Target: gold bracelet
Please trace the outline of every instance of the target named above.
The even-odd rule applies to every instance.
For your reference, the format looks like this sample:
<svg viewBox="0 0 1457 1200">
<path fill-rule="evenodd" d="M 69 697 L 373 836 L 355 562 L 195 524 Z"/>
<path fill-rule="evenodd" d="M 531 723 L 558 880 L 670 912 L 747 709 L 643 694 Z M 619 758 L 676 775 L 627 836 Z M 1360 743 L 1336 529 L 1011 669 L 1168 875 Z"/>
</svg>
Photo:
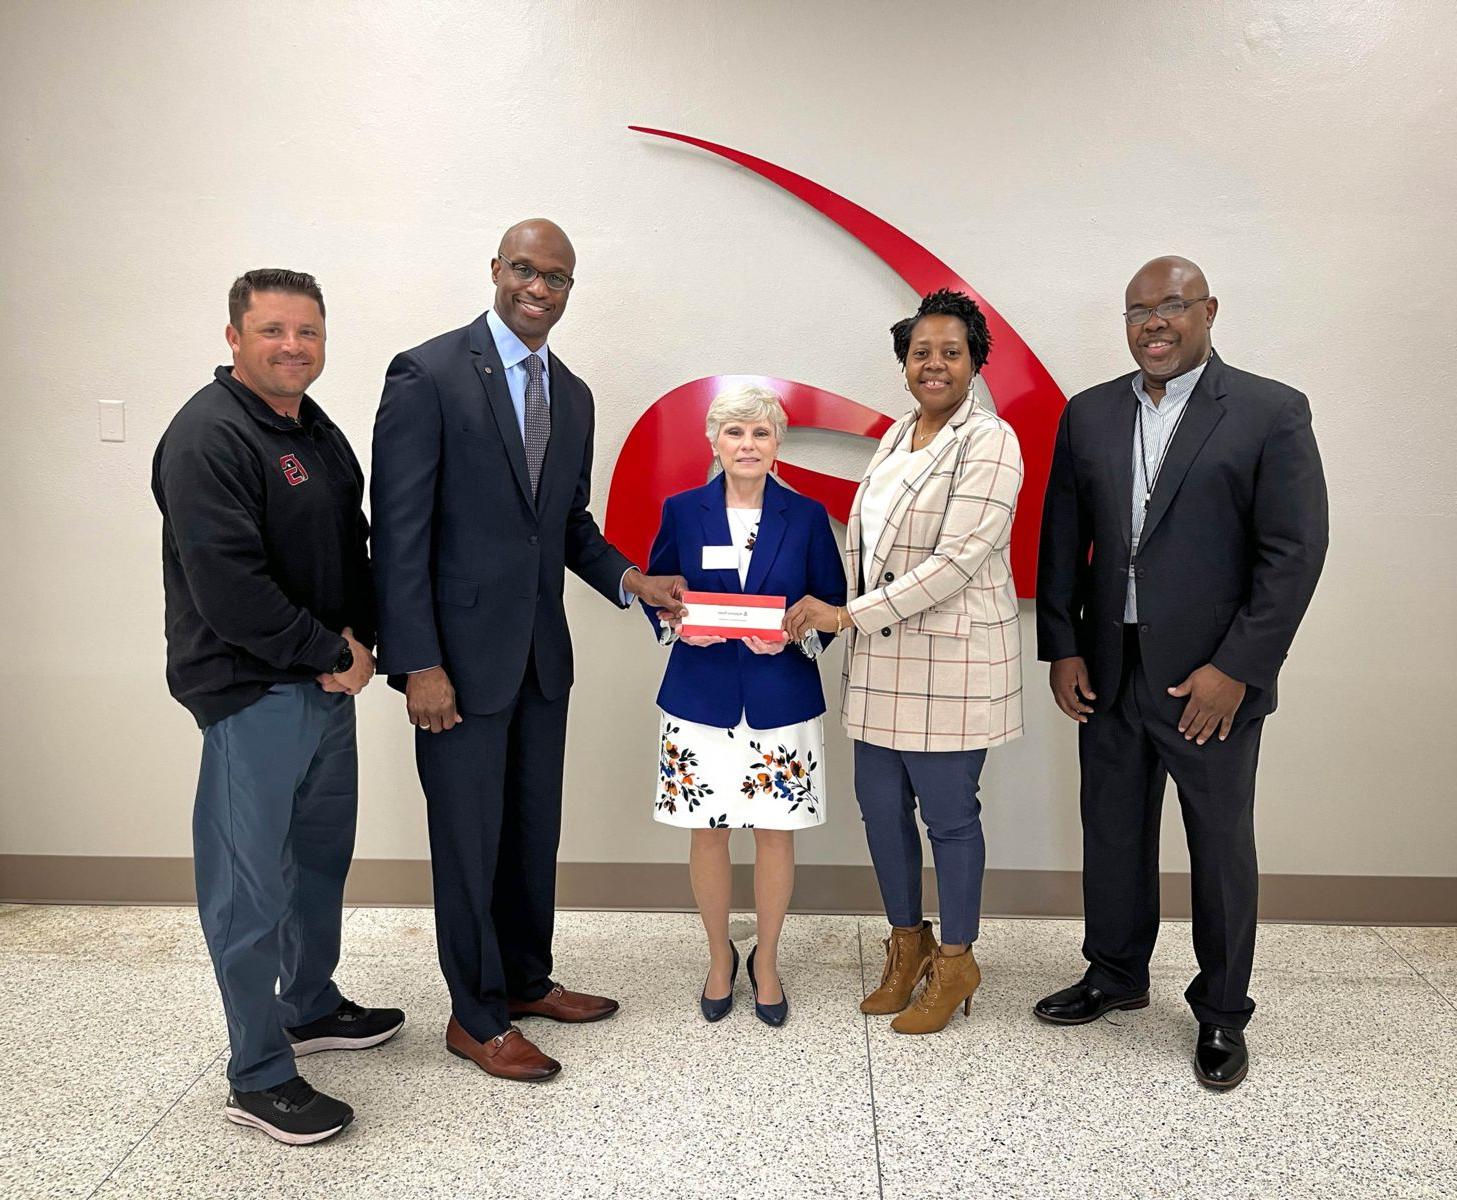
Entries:
<svg viewBox="0 0 1457 1200">
<path fill-rule="evenodd" d="M 842 619 L 842 613 L 848 611 L 838 606 L 836 610 L 837 618 L 836 635 L 841 633 L 843 628 Z"/>
</svg>

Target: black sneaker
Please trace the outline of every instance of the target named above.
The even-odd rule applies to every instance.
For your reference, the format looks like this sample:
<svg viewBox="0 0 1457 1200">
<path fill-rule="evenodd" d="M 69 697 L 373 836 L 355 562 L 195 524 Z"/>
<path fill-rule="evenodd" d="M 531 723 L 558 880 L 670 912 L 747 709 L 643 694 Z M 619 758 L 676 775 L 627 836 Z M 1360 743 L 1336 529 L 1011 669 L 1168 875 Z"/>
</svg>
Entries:
<svg viewBox="0 0 1457 1200">
<path fill-rule="evenodd" d="M 404 1024 L 405 1016 L 401 1010 L 392 1008 L 368 1009 L 344 998 L 335 1012 L 306 1025 L 286 1029 L 296 1057 L 327 1050 L 357 1050 L 379 1045 L 394 1036 Z"/>
<path fill-rule="evenodd" d="M 237 1124 L 259 1129 L 278 1141 L 290 1145 L 304 1145 L 320 1142 L 340 1132 L 354 1119 L 354 1112 L 348 1104 L 318 1092 L 300 1077 L 296 1076 L 277 1087 L 258 1091 L 231 1091 L 225 1111 L 227 1119 Z"/>
</svg>

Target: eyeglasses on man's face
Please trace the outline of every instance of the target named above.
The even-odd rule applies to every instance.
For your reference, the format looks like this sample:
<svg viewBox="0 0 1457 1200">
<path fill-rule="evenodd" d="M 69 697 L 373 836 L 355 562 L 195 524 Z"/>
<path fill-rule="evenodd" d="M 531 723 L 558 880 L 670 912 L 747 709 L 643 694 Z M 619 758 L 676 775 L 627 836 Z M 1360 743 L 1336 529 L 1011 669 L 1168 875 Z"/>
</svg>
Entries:
<svg viewBox="0 0 1457 1200">
<path fill-rule="evenodd" d="M 502 254 L 498 253 L 497 258 L 511 270 L 516 278 L 524 284 L 530 283 L 540 275 L 549 289 L 560 292 L 568 289 L 574 282 L 573 276 L 557 271 L 541 272 L 530 264 L 512 261 Z"/>
<path fill-rule="evenodd" d="M 1153 314 L 1166 321 L 1175 319 L 1183 314 L 1192 305 L 1209 300 L 1209 296 L 1189 299 L 1181 299 L 1167 300 L 1153 307 L 1143 306 L 1135 306 L 1127 310 L 1123 314 L 1127 323 L 1131 326 L 1143 325 Z"/>
</svg>

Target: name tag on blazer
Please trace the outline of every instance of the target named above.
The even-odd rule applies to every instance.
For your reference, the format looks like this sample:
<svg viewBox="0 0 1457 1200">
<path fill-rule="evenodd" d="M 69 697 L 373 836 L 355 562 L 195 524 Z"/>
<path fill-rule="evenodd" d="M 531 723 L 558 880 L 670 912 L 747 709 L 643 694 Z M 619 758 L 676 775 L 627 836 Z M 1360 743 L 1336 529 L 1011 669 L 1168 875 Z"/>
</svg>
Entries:
<svg viewBox="0 0 1457 1200">
<path fill-rule="evenodd" d="M 737 570 L 739 563 L 737 546 L 731 545 L 725 546 L 703 546 L 701 569 L 706 570 Z"/>
</svg>

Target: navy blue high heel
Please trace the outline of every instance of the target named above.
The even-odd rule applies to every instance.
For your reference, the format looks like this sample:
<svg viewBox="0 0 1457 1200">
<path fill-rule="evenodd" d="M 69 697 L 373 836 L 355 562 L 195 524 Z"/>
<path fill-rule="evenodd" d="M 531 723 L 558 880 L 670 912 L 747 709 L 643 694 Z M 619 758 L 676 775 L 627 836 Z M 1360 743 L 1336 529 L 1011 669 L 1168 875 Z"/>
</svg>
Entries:
<svg viewBox="0 0 1457 1200">
<path fill-rule="evenodd" d="M 733 1007 L 733 992 L 739 966 L 739 955 L 736 947 L 731 941 L 731 949 L 733 960 L 729 991 L 725 997 L 710 1000 L 706 995 L 706 985 L 700 997 L 700 1006 L 702 1014 L 707 1021 L 714 1023 L 724 1018 Z"/>
<path fill-rule="evenodd" d="M 756 1017 L 772 1027 L 782 1026 L 787 1019 L 789 1006 L 787 995 L 781 984 L 782 1000 L 774 1004 L 764 1004 L 758 1001 L 754 967 L 754 959 L 757 949 L 757 944 L 750 952 L 747 962 L 747 970 L 753 992 Z"/>
</svg>

